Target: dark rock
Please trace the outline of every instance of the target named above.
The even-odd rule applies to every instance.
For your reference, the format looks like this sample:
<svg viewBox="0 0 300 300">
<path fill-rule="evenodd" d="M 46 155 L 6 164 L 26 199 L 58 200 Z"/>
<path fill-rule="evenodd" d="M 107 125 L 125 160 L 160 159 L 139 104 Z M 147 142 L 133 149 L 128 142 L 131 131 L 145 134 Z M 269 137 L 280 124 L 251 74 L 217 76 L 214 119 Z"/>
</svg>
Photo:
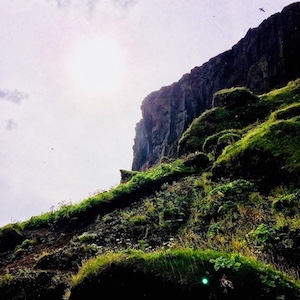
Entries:
<svg viewBox="0 0 300 300">
<path fill-rule="evenodd" d="M 144 99 L 141 106 L 142 118 L 136 126 L 136 136 L 134 141 L 132 170 L 144 170 L 158 162 L 163 157 L 177 157 L 177 143 L 181 136 L 194 119 L 204 111 L 212 106 L 212 98 L 214 93 L 225 88 L 245 86 L 255 93 L 263 93 L 285 85 L 300 76 L 300 1 L 288 6 L 278 13 L 265 20 L 260 26 L 249 30 L 244 38 L 229 50 L 211 59 L 199 67 L 195 67 L 189 74 L 185 74 L 179 81 L 153 92 Z"/>
<path fill-rule="evenodd" d="M 0 253 L 6 252 L 7 251 L 12 250 L 18 245 L 22 243 L 25 239 L 25 237 L 12 228 L 5 228 L 0 235 Z"/>
<path fill-rule="evenodd" d="M 130 181 L 131 178 L 138 173 L 137 171 L 133 171 L 125 170 L 121 169 L 120 171 L 121 175 L 121 182 L 119 183 L 125 183 L 129 181 Z"/>
<path fill-rule="evenodd" d="M 192 153 L 187 156 L 188 157 L 184 159 L 184 165 L 189 167 L 193 167 L 202 171 L 211 164 L 210 163 L 208 156 L 201 152 L 195 152 L 197 153 Z"/>
</svg>

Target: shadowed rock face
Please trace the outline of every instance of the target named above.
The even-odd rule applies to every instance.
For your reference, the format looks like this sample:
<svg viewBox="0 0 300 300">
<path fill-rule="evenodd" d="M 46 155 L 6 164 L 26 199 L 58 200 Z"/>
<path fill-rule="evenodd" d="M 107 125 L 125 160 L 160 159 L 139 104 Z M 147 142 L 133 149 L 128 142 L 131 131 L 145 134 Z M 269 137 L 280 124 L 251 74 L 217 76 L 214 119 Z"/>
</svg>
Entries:
<svg viewBox="0 0 300 300">
<path fill-rule="evenodd" d="M 284 85 L 300 76 L 300 18 L 300 1 L 285 7 L 283 11 L 272 16 L 263 22 L 259 27 L 249 30 L 244 38 L 229 50 L 211 59 L 199 67 L 195 67 L 189 74 L 185 74 L 179 81 L 153 92 L 144 99 L 141 106 L 142 118 L 136 125 L 136 136 L 134 141 L 132 170 L 144 170 L 159 162 L 162 157 L 177 157 L 177 143 L 183 133 L 194 119 L 207 109 L 212 107 L 212 95 L 220 89 L 239 86 L 245 86 L 255 93 L 262 93 Z"/>
</svg>

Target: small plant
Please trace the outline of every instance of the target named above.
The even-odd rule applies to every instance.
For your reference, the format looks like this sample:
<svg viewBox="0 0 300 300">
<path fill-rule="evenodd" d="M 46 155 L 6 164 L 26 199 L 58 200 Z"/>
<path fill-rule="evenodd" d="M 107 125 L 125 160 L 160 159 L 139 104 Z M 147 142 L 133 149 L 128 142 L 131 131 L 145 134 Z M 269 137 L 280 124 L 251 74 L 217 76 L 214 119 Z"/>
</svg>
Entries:
<svg viewBox="0 0 300 300">
<path fill-rule="evenodd" d="M 148 249 L 149 245 L 147 241 L 143 239 L 142 239 L 138 241 L 139 243 L 140 249 L 143 251 L 145 251 L 147 247 Z"/>
<path fill-rule="evenodd" d="M 212 238 L 213 237 L 221 232 L 223 232 L 223 227 L 221 223 L 222 222 L 215 222 L 217 223 L 212 223 L 209 227 L 207 232 L 207 236 L 208 238 Z"/>
<path fill-rule="evenodd" d="M 13 280 L 14 278 L 14 276 L 9 273 L 7 273 L 1 276 L 0 277 L 0 286 L 7 284 Z"/>
<path fill-rule="evenodd" d="M 34 245 L 38 242 L 35 240 L 25 239 L 21 244 L 19 247 L 22 249 L 26 249 L 33 245 Z"/>
<path fill-rule="evenodd" d="M 297 190 L 291 194 L 288 194 L 281 196 L 273 201 L 272 206 L 276 211 L 281 212 L 288 216 L 293 216 L 300 212 L 300 190 Z"/>
<path fill-rule="evenodd" d="M 155 209 L 156 209 L 154 204 L 151 200 L 147 199 L 144 202 L 144 204 L 146 208 L 146 214 L 150 214 L 148 215 L 153 216 L 155 215 Z"/>
<path fill-rule="evenodd" d="M 146 222 L 146 215 L 142 214 L 137 214 L 135 215 L 130 217 L 129 219 L 129 223 L 133 224 L 134 225 L 142 224 Z"/>
<path fill-rule="evenodd" d="M 81 243 L 92 243 L 95 239 L 97 236 L 97 235 L 93 233 L 89 233 L 85 232 L 84 233 L 77 237 L 78 241 Z"/>
<path fill-rule="evenodd" d="M 238 271 L 241 265 L 241 263 L 239 262 L 241 255 L 237 254 L 233 254 L 227 257 L 223 256 L 218 256 L 220 257 L 210 259 L 209 261 L 214 264 L 214 268 L 216 272 L 217 271 L 220 269 L 232 269 L 236 271 Z"/>
<path fill-rule="evenodd" d="M 276 233 L 275 229 L 271 226 L 263 223 L 259 225 L 258 225 L 256 229 L 255 230 L 251 230 L 248 235 L 254 244 L 260 246 L 264 248 L 269 240 L 270 239 L 277 234 Z"/>
</svg>

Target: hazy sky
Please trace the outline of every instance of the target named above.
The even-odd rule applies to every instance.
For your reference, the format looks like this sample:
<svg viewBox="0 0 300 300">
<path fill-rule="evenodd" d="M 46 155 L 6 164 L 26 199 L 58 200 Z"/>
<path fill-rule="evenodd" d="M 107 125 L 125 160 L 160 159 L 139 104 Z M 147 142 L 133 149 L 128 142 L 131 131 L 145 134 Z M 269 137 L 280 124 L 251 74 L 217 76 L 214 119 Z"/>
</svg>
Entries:
<svg viewBox="0 0 300 300">
<path fill-rule="evenodd" d="M 62 203 L 77 203 L 100 191 L 109 189 L 120 182 L 120 169 L 131 169 L 136 124 L 141 118 L 140 108 L 142 101 L 149 93 L 178 80 L 196 66 L 200 66 L 211 58 L 229 49 L 245 36 L 249 28 L 257 27 L 262 21 L 294 1 L 280 0 L 101 0 L 0 0 L 0 160 L 0 226 L 13 222 L 21 221 L 59 207 Z"/>
</svg>

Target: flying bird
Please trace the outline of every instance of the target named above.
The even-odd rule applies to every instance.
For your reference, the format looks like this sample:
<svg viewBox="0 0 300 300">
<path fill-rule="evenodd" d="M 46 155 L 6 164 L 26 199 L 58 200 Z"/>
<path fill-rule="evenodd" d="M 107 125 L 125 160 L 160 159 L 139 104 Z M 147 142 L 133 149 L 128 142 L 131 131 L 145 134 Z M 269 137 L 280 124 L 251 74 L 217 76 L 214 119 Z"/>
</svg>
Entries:
<svg viewBox="0 0 300 300">
<path fill-rule="evenodd" d="M 264 8 L 259 8 L 260 11 L 265 12 Z"/>
</svg>

